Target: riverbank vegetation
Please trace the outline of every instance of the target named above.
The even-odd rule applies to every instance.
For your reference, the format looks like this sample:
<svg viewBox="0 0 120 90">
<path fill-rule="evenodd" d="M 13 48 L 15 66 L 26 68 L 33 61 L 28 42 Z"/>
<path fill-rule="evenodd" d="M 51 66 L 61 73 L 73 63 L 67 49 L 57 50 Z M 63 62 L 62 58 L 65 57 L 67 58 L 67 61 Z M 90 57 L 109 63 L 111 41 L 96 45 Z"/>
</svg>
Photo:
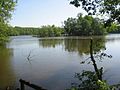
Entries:
<svg viewBox="0 0 120 90">
<path fill-rule="evenodd" d="M 14 0 L 0 0 L 0 43 L 7 41 L 8 37 L 8 34 L 7 33 L 9 29 L 7 28 L 9 27 L 8 22 L 11 17 L 13 11 L 16 4 L 16 1 Z"/>
</svg>

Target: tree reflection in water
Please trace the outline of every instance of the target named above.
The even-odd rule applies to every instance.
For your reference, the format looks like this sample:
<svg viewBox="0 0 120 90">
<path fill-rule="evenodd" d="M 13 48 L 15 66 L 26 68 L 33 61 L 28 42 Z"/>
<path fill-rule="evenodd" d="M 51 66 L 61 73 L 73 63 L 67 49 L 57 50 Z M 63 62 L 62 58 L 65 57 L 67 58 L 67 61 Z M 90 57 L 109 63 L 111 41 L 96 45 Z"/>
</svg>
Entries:
<svg viewBox="0 0 120 90">
<path fill-rule="evenodd" d="M 64 42 L 65 46 L 65 50 L 71 52 L 77 52 L 81 55 L 85 54 L 89 55 L 90 50 L 89 46 L 90 48 L 90 42 L 89 41 L 90 39 L 89 38 L 85 39 L 87 38 L 77 39 L 72 38 L 70 39 L 65 39 Z M 105 37 L 99 37 L 97 38 L 93 38 L 93 49 L 94 53 L 101 51 L 99 50 L 104 50 L 105 48 Z"/>
<path fill-rule="evenodd" d="M 61 39 L 39 39 L 39 41 L 40 45 L 44 48 L 50 48 L 50 47 L 54 48 L 58 45 L 62 44 L 63 42 L 63 40 Z"/>
<path fill-rule="evenodd" d="M 0 90 L 5 90 L 6 87 L 10 86 L 14 86 L 15 76 L 11 63 L 11 57 L 13 53 L 13 50 L 11 49 L 6 48 L 6 45 L 0 45 Z"/>
<path fill-rule="evenodd" d="M 44 48 L 54 48 L 59 45 L 62 45 L 65 50 L 65 51 L 72 52 L 77 52 L 81 55 L 84 54 L 89 55 L 90 50 L 89 46 L 90 46 L 89 38 L 90 39 L 89 37 L 82 37 L 84 38 L 78 37 L 69 37 L 65 38 L 51 38 L 47 39 L 49 38 L 40 39 L 39 41 L 39 45 L 43 47 Z M 94 53 L 101 51 L 99 50 L 104 50 L 105 48 L 105 37 L 97 37 L 93 38 L 93 45 L 94 51 L 93 49 Z"/>
</svg>

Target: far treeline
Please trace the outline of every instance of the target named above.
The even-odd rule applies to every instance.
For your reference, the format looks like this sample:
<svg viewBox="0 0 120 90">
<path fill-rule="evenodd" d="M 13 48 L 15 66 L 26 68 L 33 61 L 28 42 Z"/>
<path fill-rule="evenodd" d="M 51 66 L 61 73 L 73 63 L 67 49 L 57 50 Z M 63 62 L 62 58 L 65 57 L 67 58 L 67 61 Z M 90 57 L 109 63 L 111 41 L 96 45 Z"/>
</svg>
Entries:
<svg viewBox="0 0 120 90">
<path fill-rule="evenodd" d="M 24 35 L 36 35 L 40 37 L 49 37 L 64 36 L 62 35 L 69 36 L 83 36 L 98 35 L 104 35 L 110 33 L 120 33 L 120 26 L 116 25 L 118 24 L 113 23 L 109 26 L 105 27 L 104 25 L 104 21 L 98 18 L 93 18 L 93 17 L 88 15 L 84 16 L 82 14 L 78 14 L 77 18 L 72 18 L 72 17 L 67 19 L 67 20 L 64 21 L 64 24 L 62 28 L 60 27 L 58 27 L 54 25 L 50 26 L 50 25 L 40 27 L 42 28 L 26 27 L 10 27 L 10 31 L 9 29 L 8 34 L 9 36 Z"/>
<path fill-rule="evenodd" d="M 10 27 L 9 33 L 8 31 L 9 36 L 25 35 L 36 35 L 40 37 L 53 37 L 60 36 L 64 33 L 64 29 L 59 27 L 57 27 L 53 25 L 52 26 L 48 25 L 49 26 L 42 26 L 41 28 L 29 27 Z"/>
</svg>

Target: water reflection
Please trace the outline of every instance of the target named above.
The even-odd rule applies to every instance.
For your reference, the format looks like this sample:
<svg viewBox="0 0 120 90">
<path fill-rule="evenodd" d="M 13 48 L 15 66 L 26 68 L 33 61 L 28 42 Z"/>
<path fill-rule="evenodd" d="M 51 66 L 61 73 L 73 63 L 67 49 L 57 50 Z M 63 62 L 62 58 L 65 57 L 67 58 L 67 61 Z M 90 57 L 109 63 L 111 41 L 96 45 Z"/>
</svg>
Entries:
<svg viewBox="0 0 120 90">
<path fill-rule="evenodd" d="M 2 90 L 6 88 L 8 86 L 10 86 L 14 84 L 13 81 L 15 81 L 15 77 L 14 72 L 12 68 L 11 63 L 12 49 L 9 49 L 4 46 L 6 45 L 2 46 L 4 45 L 0 45 L 0 89 L 2 89 Z"/>
<path fill-rule="evenodd" d="M 77 52 L 81 55 L 85 54 L 89 54 L 90 49 L 89 51 L 90 43 L 90 38 L 86 38 L 88 39 L 84 38 L 80 39 L 82 38 L 75 39 L 77 38 L 65 38 L 63 39 L 40 39 L 39 42 L 40 46 L 42 46 L 44 48 L 52 48 L 50 47 L 54 48 L 59 45 L 63 45 L 61 46 L 63 47 L 65 51 L 72 52 Z M 96 38 L 93 38 L 93 44 L 94 52 L 99 52 L 101 50 L 105 49 L 105 37 L 100 37 Z"/>
<path fill-rule="evenodd" d="M 54 48 L 59 45 L 63 44 L 63 40 L 61 39 L 39 39 L 39 43 L 43 48 L 47 48 L 52 47 Z"/>
</svg>

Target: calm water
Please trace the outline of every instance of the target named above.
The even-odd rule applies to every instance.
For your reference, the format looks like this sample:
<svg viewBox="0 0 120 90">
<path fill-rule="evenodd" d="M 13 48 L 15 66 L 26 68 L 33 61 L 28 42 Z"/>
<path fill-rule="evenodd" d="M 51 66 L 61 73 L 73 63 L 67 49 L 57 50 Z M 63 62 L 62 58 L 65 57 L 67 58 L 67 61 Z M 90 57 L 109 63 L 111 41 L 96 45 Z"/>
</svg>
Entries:
<svg viewBox="0 0 120 90">
<path fill-rule="evenodd" d="M 79 82 L 74 77 L 74 76 L 76 72 L 80 72 L 83 70 L 93 70 L 93 68 L 92 64 L 80 64 L 80 62 L 88 58 L 89 56 L 89 45 L 90 45 L 89 41 L 89 37 L 70 37 L 64 38 L 66 37 L 48 38 L 37 38 L 30 36 L 16 36 L 10 38 L 10 42 L 5 46 L 0 46 L 0 90 L 4 89 L 7 86 L 14 86 L 19 87 L 19 82 L 17 81 L 21 78 L 43 87 L 49 90 L 63 90 L 70 87 L 72 82 Z M 120 34 L 116 34 L 114 35 L 109 35 L 105 37 L 94 37 L 94 44 L 93 42 L 94 48 L 94 52 L 104 52 L 113 56 L 111 59 L 107 58 L 104 58 L 101 63 L 101 61 L 97 61 L 98 67 L 103 66 L 104 68 L 104 76 L 103 76 L 109 83 L 110 84 L 115 84 L 120 82 Z"/>
</svg>

